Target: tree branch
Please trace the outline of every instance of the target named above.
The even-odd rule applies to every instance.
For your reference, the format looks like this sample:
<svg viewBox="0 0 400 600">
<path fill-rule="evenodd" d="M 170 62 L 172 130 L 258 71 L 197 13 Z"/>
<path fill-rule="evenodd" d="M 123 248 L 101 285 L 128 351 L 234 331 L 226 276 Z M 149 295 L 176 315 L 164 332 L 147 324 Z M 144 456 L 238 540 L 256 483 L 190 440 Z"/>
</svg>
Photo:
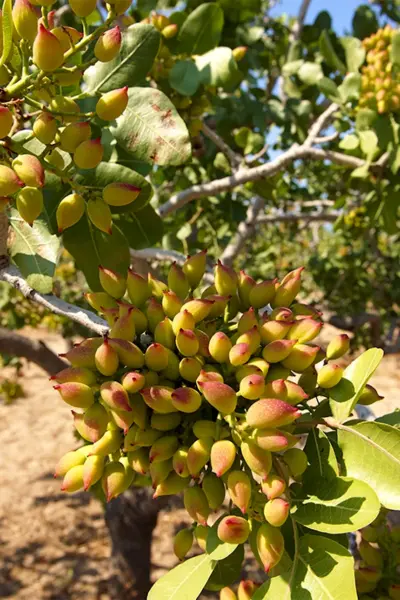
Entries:
<svg viewBox="0 0 400 600">
<path fill-rule="evenodd" d="M 137 258 L 147 260 L 153 260 L 161 262 L 168 262 L 173 261 L 180 265 L 184 263 L 186 259 L 185 255 L 180 253 L 173 250 L 167 250 L 156 248 L 148 248 L 139 250 L 134 249 L 130 249 L 130 254 L 132 258 Z"/>
<path fill-rule="evenodd" d="M 68 318 L 73 321 L 85 327 L 99 335 L 105 335 L 109 328 L 105 321 L 92 312 L 73 305 L 53 295 L 43 295 L 31 288 L 16 268 L 10 265 L 0 271 L 0 280 L 7 282 L 22 293 L 24 297 L 37 303 L 54 313 Z"/>
<path fill-rule="evenodd" d="M 239 166 L 243 162 L 244 158 L 239 154 L 233 151 L 227 143 L 213 130 L 205 123 L 203 121 L 202 130 L 204 135 L 210 139 L 221 151 L 228 159 L 232 166 Z"/>
<path fill-rule="evenodd" d="M 327 160 L 353 169 L 368 164 L 364 160 L 337 152 L 311 147 L 322 129 L 326 126 L 339 106 L 331 104 L 317 119 L 311 127 L 306 140 L 302 145 L 294 145 L 279 156 L 264 164 L 250 168 L 243 166 L 230 176 L 194 186 L 176 194 L 158 208 L 158 214 L 163 218 L 195 199 L 207 196 L 212 196 L 235 188 L 248 182 L 268 178 L 274 175 L 295 160 L 309 158 L 316 160 Z M 375 165 L 383 166 L 379 162 Z"/>
<path fill-rule="evenodd" d="M 50 375 L 52 375 L 67 367 L 67 363 L 60 358 L 40 340 L 32 340 L 24 336 L 15 333 L 5 328 L 0 328 L 0 354 L 6 354 L 10 356 L 16 356 L 25 358 L 29 361 L 38 365 Z"/>
<path fill-rule="evenodd" d="M 262 224 L 284 222 L 293 222 L 301 220 L 305 220 L 311 222 L 335 222 L 340 215 L 339 211 L 335 213 L 292 213 L 273 216 L 265 215 L 260 216 L 257 220 L 257 224 Z"/>
<path fill-rule="evenodd" d="M 290 41 L 294 41 L 298 40 L 301 36 L 302 31 L 308 10 L 312 0 L 302 0 L 297 19 L 292 29 L 291 38 L 290 36 Z"/>
<path fill-rule="evenodd" d="M 241 250 L 254 231 L 257 222 L 257 218 L 259 214 L 264 207 L 265 199 L 260 196 L 257 196 L 254 202 L 249 205 L 247 212 L 245 221 L 241 222 L 238 227 L 237 231 L 222 254 L 221 261 L 226 265 L 231 266 L 235 257 Z"/>
</svg>

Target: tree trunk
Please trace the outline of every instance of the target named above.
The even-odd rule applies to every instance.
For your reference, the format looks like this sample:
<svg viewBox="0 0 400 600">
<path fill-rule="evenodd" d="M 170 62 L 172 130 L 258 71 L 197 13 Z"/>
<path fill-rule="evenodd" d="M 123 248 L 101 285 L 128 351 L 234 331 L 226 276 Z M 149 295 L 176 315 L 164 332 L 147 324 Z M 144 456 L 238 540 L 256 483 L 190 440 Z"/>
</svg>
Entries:
<svg viewBox="0 0 400 600">
<path fill-rule="evenodd" d="M 153 533 L 156 526 L 159 512 L 167 503 L 166 498 L 152 499 L 152 490 L 147 488 L 132 488 L 106 506 L 105 518 L 112 540 L 112 556 L 114 571 L 111 586 L 112 597 L 116 600 L 146 600 L 151 584 L 151 549 Z"/>
</svg>

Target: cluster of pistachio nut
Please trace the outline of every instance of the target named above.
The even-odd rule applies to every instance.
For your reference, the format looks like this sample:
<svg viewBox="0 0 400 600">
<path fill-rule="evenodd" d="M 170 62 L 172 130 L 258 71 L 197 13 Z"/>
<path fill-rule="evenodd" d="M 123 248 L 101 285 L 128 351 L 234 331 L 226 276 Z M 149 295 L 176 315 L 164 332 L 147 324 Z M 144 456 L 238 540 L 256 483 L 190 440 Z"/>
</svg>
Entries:
<svg viewBox="0 0 400 600">
<path fill-rule="evenodd" d="M 218 536 L 222 542 L 244 544 L 258 523 L 256 542 L 258 555 L 267 572 L 278 564 L 284 551 L 284 540 L 280 529 L 290 514 L 289 483 L 300 479 L 307 467 L 307 454 L 298 447 L 295 425 L 308 401 L 316 395 L 322 396 L 342 379 L 343 367 L 335 361 L 349 351 L 348 335 L 338 335 L 332 339 L 325 352 L 312 342 L 323 326 L 321 315 L 315 308 L 295 301 L 300 288 L 302 267 L 290 272 L 281 280 L 256 281 L 242 270 L 239 274 L 219 261 L 214 270 L 214 283 L 201 285 L 206 268 L 206 255 L 204 251 L 188 258 L 182 267 L 174 263 L 169 270 L 166 283 L 150 275 L 146 278 L 130 270 L 125 276 L 100 266 L 99 277 L 104 291 L 87 294 L 87 300 L 108 322 L 110 328 L 107 337 L 86 339 L 64 355 L 72 365 L 54 377 L 56 389 L 66 403 L 72 406 L 75 428 L 87 443 L 79 449 L 66 454 L 56 467 L 56 475 L 63 478 L 62 489 L 68 492 L 92 488 L 110 501 L 132 485 L 148 485 L 154 487 L 154 497 L 183 492 L 185 506 L 194 526 L 179 531 L 174 541 L 175 554 L 182 560 L 190 550 L 195 538 L 204 549 L 211 512 L 221 509 L 228 494 L 232 508 L 218 523 Z M 360 402 L 378 400 L 376 391 L 368 386 Z"/>
<path fill-rule="evenodd" d="M 394 69 L 391 59 L 392 38 L 398 32 L 389 25 L 384 28 L 379 30 L 374 34 L 363 40 L 362 44 L 366 51 L 366 60 L 367 64 L 362 68 L 361 91 L 359 103 L 359 107 L 366 107 L 375 110 L 380 114 L 393 112 L 397 112 L 400 108 L 400 78 L 398 74 Z"/>
<path fill-rule="evenodd" d="M 21 218 L 31 225 L 42 212 L 44 204 L 43 190 L 46 185 L 46 174 L 54 174 L 71 185 L 71 192 L 60 203 L 57 212 L 57 221 L 60 232 L 77 223 L 86 211 L 94 226 L 107 233 L 111 233 L 112 219 L 110 206 L 122 206 L 134 201 L 140 193 L 140 189 L 125 182 L 116 182 L 101 190 L 93 190 L 74 182 L 74 171 L 93 169 L 102 162 L 104 149 L 100 138 L 93 134 L 91 121 L 96 117 L 106 124 L 122 115 L 128 105 L 128 88 L 115 89 L 104 93 L 96 93 L 97 102 L 94 113 L 82 113 L 78 101 L 90 94 L 81 91 L 80 86 L 85 70 L 97 62 L 107 63 L 114 60 L 120 52 L 122 40 L 121 29 L 114 22 L 130 7 L 131 1 L 119 0 L 107 4 L 109 10 L 106 22 L 90 33 L 83 25 L 96 8 L 97 0 L 71 0 L 69 4 L 74 14 L 82 23 L 82 31 L 70 26 L 54 26 L 53 0 L 15 0 L 12 11 L 13 41 L 6 62 L 0 69 L 0 85 L 4 88 L 0 108 L 0 141 L 2 153 L 0 165 L 0 210 L 5 210 L 14 199 Z M 34 115 L 25 114 L 18 109 L 21 104 L 35 110 Z M 22 140 L 14 138 L 14 133 L 22 129 L 28 134 Z M 93 48 L 94 58 L 86 59 L 85 55 L 89 48 Z M 0 38 L 0 51 L 4 51 L 4 40 Z M 2 14 L 0 28 L 2 33 Z"/>
</svg>

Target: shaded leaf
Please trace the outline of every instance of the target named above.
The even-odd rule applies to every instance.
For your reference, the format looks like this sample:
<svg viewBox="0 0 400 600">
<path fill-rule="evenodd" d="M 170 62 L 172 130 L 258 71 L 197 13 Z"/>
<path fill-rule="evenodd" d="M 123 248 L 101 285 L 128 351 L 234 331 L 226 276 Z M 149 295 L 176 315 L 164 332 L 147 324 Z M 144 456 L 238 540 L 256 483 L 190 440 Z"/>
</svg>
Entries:
<svg viewBox="0 0 400 600">
<path fill-rule="evenodd" d="M 367 130 L 359 132 L 360 146 L 361 151 L 366 155 L 368 160 L 372 160 L 373 157 L 378 148 L 378 138 L 376 134 L 373 130 Z"/>
<path fill-rule="evenodd" d="M 105 92 L 127 86 L 130 87 L 137 84 L 142 81 L 150 70 L 157 55 L 160 43 L 160 34 L 153 26 L 148 24 L 139 23 L 131 26 L 123 32 L 122 43 L 121 50 L 115 59 L 106 63 L 97 62 L 97 63 L 85 71 L 84 80 L 88 87 L 89 91 L 98 91 Z"/>
<path fill-rule="evenodd" d="M 327 30 L 323 30 L 319 39 L 319 45 L 321 53 L 329 66 L 339 71 L 343 74 L 347 73 L 346 72 L 346 67 L 338 56 L 334 48 Z"/>
<path fill-rule="evenodd" d="M 328 438 L 325 433 L 318 428 L 313 428 L 308 436 L 305 450 L 310 464 L 303 476 L 304 483 L 316 477 L 320 477 L 325 479 L 334 478 L 339 475 L 339 470 L 338 465 L 334 451 Z"/>
<path fill-rule="evenodd" d="M 345 369 L 342 380 L 334 387 L 329 390 L 330 404 L 334 418 L 341 422 L 347 418 L 353 410 L 366 384 L 377 368 L 383 357 L 383 349 L 371 348 L 362 354 Z"/>
<path fill-rule="evenodd" d="M 201 79 L 199 71 L 195 63 L 190 60 L 180 60 L 182 61 L 177 61 L 169 72 L 169 82 L 172 88 L 179 92 L 180 94 L 188 96 L 195 94 L 200 84 Z"/>
<path fill-rule="evenodd" d="M 400 32 L 397 31 L 393 36 L 391 42 L 391 47 L 390 56 L 392 63 L 397 64 L 395 65 L 400 65 Z"/>
<path fill-rule="evenodd" d="M 230 544 L 225 544 L 228 546 L 234 546 L 234 550 L 228 556 L 223 559 L 219 560 L 205 587 L 205 589 L 213 591 L 219 591 L 225 586 L 233 584 L 240 578 L 244 556 L 244 545 L 237 546 Z"/>
<path fill-rule="evenodd" d="M 147 597 L 148 600 L 196 600 L 199 596 L 218 562 L 212 560 L 208 554 L 201 554 L 182 563 L 170 571 L 156 582 L 151 589 Z"/>
<path fill-rule="evenodd" d="M 151 88 L 130 88 L 128 105 L 122 116 L 118 118 L 116 125 L 111 128 L 112 133 L 122 148 L 131 153 L 136 159 L 160 165 L 179 165 L 187 161 L 191 155 L 191 148 L 189 134 L 185 124 L 172 103 L 161 91 Z"/>
<path fill-rule="evenodd" d="M 377 112 L 367 108 L 362 108 L 357 112 L 356 119 L 356 131 L 362 131 L 370 129 L 373 125 L 378 116 Z"/>
<path fill-rule="evenodd" d="M 339 148 L 345 150 L 355 150 L 359 145 L 359 139 L 357 135 L 353 134 L 348 134 L 341 140 L 339 144 Z"/>
<path fill-rule="evenodd" d="M 362 422 L 338 431 L 338 443 L 342 452 L 346 474 L 366 482 L 375 490 L 383 506 L 389 509 L 400 510 L 400 431 L 395 428 L 383 423 L 373 422 Z"/>
<path fill-rule="evenodd" d="M 309 600 L 313 599 L 324 600 L 357 600 L 354 575 L 354 560 L 347 549 L 340 544 L 324 536 L 306 535 L 300 539 L 298 551 L 292 561 L 286 553 L 278 567 L 280 573 L 262 585 L 253 596 L 252 600 Z"/>
<path fill-rule="evenodd" d="M 337 102 L 341 102 L 341 96 L 337 86 L 332 80 L 326 77 L 322 77 L 322 78 L 318 80 L 318 86 L 320 90 L 325 96 L 333 101 Z"/>
<path fill-rule="evenodd" d="M 163 227 L 163 223 L 161 219 L 150 205 L 137 212 L 125 213 L 118 222 L 118 226 L 124 234 L 131 248 L 140 249 L 152 247 L 161 240 L 164 232 Z"/>
<path fill-rule="evenodd" d="M 77 224 L 72 227 L 67 229 L 63 234 L 63 242 L 66 249 L 74 258 L 78 269 L 82 270 L 92 291 L 102 291 L 98 274 L 98 267 L 101 265 L 116 271 L 122 274 L 126 273 L 130 263 L 129 245 L 125 237 L 119 228 L 113 223 L 112 236 L 102 232 L 93 226 L 84 215 Z"/>
<path fill-rule="evenodd" d="M 384 415 L 374 420 L 376 421 L 374 422 L 387 424 L 395 427 L 400 425 L 400 409 L 396 409 L 394 412 Z"/>
<path fill-rule="evenodd" d="M 181 27 L 178 37 L 178 43 L 176 53 L 193 55 L 197 54 L 201 55 L 217 46 L 220 40 L 224 22 L 224 14 L 222 8 L 215 3 L 207 3 L 199 6 L 190 14 Z"/>
<path fill-rule="evenodd" d="M 345 78 L 343 82 L 339 87 L 339 91 L 344 101 L 346 102 L 350 100 L 356 100 L 359 98 L 361 87 L 361 75 L 358 73 L 349 73 Z"/>
<path fill-rule="evenodd" d="M 52 282 L 55 270 L 59 248 L 59 239 L 49 231 L 46 221 L 42 217 L 34 221 L 33 227 L 27 224 L 20 216 L 17 210 L 12 208 L 10 212 L 10 223 L 13 233 L 11 245 L 9 250 L 12 261 L 19 269 L 30 286 L 39 292 L 45 294 L 51 293 L 52 289 Z"/>
<path fill-rule="evenodd" d="M 343 37 L 340 41 L 345 51 L 347 70 L 350 72 L 358 72 L 359 68 L 363 63 L 365 59 L 365 50 L 362 45 L 361 41 L 357 38 L 353 37 Z"/>
<path fill-rule="evenodd" d="M 303 486 L 304 498 L 296 498 L 291 514 L 296 521 L 309 528 L 318 531 L 335 534 L 351 532 L 366 526 L 378 516 L 380 509 L 380 502 L 374 490 L 366 483 L 351 478 L 337 477 L 332 478 L 317 477 L 308 482 L 308 486 Z"/>
</svg>

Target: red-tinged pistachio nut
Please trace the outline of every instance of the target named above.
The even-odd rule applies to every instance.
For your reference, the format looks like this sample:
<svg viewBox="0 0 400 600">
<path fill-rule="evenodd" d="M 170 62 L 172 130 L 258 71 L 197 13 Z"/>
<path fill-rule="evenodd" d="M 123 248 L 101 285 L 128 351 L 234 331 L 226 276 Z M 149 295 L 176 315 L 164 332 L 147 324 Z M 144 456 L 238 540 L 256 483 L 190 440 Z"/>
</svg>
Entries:
<svg viewBox="0 0 400 600">
<path fill-rule="evenodd" d="M 238 330 L 239 336 L 247 332 L 256 326 L 258 328 L 259 325 L 256 313 L 253 307 L 250 307 L 247 311 L 243 313 L 238 322 Z"/>
<path fill-rule="evenodd" d="M 383 399 L 383 396 L 380 396 L 375 388 L 368 383 L 364 388 L 357 402 L 359 404 L 368 406 L 378 401 Z"/>
<path fill-rule="evenodd" d="M 104 341 L 95 352 L 95 361 L 96 367 L 101 374 L 105 376 L 112 376 L 117 371 L 119 364 L 119 358 L 116 350 L 112 347 L 108 338 L 105 338 Z"/>
<path fill-rule="evenodd" d="M 151 446 L 149 456 L 150 464 L 166 461 L 173 457 L 179 446 L 179 441 L 177 437 L 172 435 L 164 436 L 155 441 L 153 445 Z M 171 470 L 172 468 L 172 462 L 171 464 Z"/>
<path fill-rule="evenodd" d="M 76 408 L 87 409 L 94 403 L 94 396 L 91 387 L 88 386 L 82 383 L 72 382 L 67 383 L 63 383 L 53 386 L 59 393 L 64 402 Z"/>
<path fill-rule="evenodd" d="M 256 591 L 260 586 L 251 580 L 243 580 L 239 583 L 238 592 L 238 600 L 251 600 Z"/>
<path fill-rule="evenodd" d="M 282 452 L 294 446 L 299 441 L 298 438 L 287 432 L 281 431 L 277 429 L 266 428 L 264 429 L 257 429 L 255 430 L 252 438 L 257 445 L 264 450 L 267 450 L 271 452 Z"/>
<path fill-rule="evenodd" d="M 269 281 L 264 281 L 257 284 L 252 288 L 249 295 L 249 299 L 250 303 L 255 309 L 259 309 L 271 303 L 275 296 L 275 288 L 276 280 L 271 280 Z"/>
<path fill-rule="evenodd" d="M 190 474 L 187 462 L 188 452 L 188 448 L 182 447 L 175 451 L 172 459 L 172 463 L 173 469 L 179 476 L 183 478 L 187 478 Z"/>
<path fill-rule="evenodd" d="M 210 459 L 211 450 L 214 440 L 211 438 L 202 438 L 195 441 L 190 447 L 188 451 L 187 460 L 187 464 L 190 475 L 197 477 L 201 471 Z"/>
<path fill-rule="evenodd" d="M 235 344 L 231 349 L 229 353 L 229 360 L 232 366 L 237 367 L 247 363 L 251 356 L 251 349 L 248 343 L 241 343 L 239 344 Z"/>
<path fill-rule="evenodd" d="M 301 267 L 291 272 L 286 275 L 280 284 L 276 291 L 275 297 L 272 302 L 272 307 L 289 307 L 292 303 L 300 290 L 301 284 L 301 274 L 305 267 Z"/>
<path fill-rule="evenodd" d="M 250 293 L 252 289 L 257 285 L 254 279 L 242 270 L 239 274 L 238 283 L 238 293 L 242 309 L 247 310 L 251 307 L 250 297 Z"/>
<path fill-rule="evenodd" d="M 69 493 L 73 493 L 80 490 L 84 488 L 83 474 L 84 466 L 82 465 L 72 467 L 65 475 L 61 487 L 61 491 Z"/>
<path fill-rule="evenodd" d="M 150 298 L 146 304 L 145 313 L 148 320 L 149 328 L 151 332 L 154 332 L 157 324 L 165 318 L 165 314 L 161 305 L 155 298 Z"/>
<path fill-rule="evenodd" d="M 171 320 L 180 313 L 183 303 L 179 296 L 175 292 L 171 290 L 165 290 L 163 293 L 162 302 L 162 306 L 165 313 Z M 183 324 L 179 329 L 181 328 L 185 328 Z M 186 314 L 191 314 L 186 311 Z M 191 315 L 189 316 L 193 319 Z M 175 336 L 177 333 L 175 331 Z M 191 327 L 188 328 L 191 329 Z"/>
<path fill-rule="evenodd" d="M 120 383 L 116 381 L 107 381 L 102 384 L 100 388 L 100 394 L 103 401 L 108 407 L 114 410 L 120 410 L 131 412 L 132 409 L 130 405 L 129 400 L 128 393 Z"/>
<path fill-rule="evenodd" d="M 140 391 L 145 385 L 145 378 L 143 374 L 135 371 L 131 371 L 126 373 L 121 380 L 122 386 L 128 393 L 134 394 Z"/>
<path fill-rule="evenodd" d="M 183 478 L 178 475 L 174 472 L 171 472 L 165 480 L 158 485 L 157 486 L 153 495 L 153 498 L 169 495 L 174 495 L 178 494 L 187 489 L 190 482 L 190 478 Z"/>
<path fill-rule="evenodd" d="M 231 414 L 235 410 L 237 403 L 237 399 L 235 391 L 229 386 L 218 381 L 201 381 L 197 380 L 197 384 L 199 387 L 201 392 L 209 403 L 220 412 L 224 414 Z"/>
<path fill-rule="evenodd" d="M 282 498 L 276 498 L 267 502 L 264 508 L 264 516 L 267 522 L 271 525 L 275 527 L 281 527 L 286 521 L 289 515 L 290 505 L 287 501 Z"/>
<path fill-rule="evenodd" d="M 117 26 L 108 30 L 99 37 L 96 43 L 94 50 L 95 57 L 101 62 L 108 62 L 112 60 L 119 54 L 121 46 L 122 38 L 121 31 L 118 25 Z"/>
<path fill-rule="evenodd" d="M 350 339 L 348 335 L 344 334 L 339 334 L 333 338 L 329 343 L 326 352 L 326 356 L 327 360 L 336 359 L 341 357 L 349 351 L 350 345 Z"/>
<path fill-rule="evenodd" d="M 242 544 L 246 542 L 250 532 L 249 522 L 245 518 L 232 515 L 223 518 L 218 525 L 217 534 L 220 540 L 225 543 L 238 544 Z"/>
<path fill-rule="evenodd" d="M 110 91 L 103 94 L 98 101 L 96 107 L 96 112 L 100 119 L 107 121 L 112 121 L 118 118 L 125 110 L 128 104 L 128 88 L 127 86 L 123 88 Z"/>
<path fill-rule="evenodd" d="M 339 383 L 343 376 L 344 368 L 337 364 L 333 363 L 329 363 L 321 367 L 317 375 L 317 383 L 321 388 L 329 389 L 333 387 Z"/>
<path fill-rule="evenodd" d="M 66 126 L 60 134 L 60 146 L 62 150 L 71 154 L 74 153 L 78 146 L 82 143 L 89 140 L 91 135 L 91 128 L 90 123 L 86 122 L 77 122 L 75 123 L 71 123 Z"/>
<path fill-rule="evenodd" d="M 164 414 L 168 414 L 176 411 L 177 409 L 173 406 L 172 401 L 172 396 L 173 388 L 166 386 L 156 385 L 141 390 L 141 394 L 144 400 L 147 405 L 158 413 Z"/>
<path fill-rule="evenodd" d="M 66 383 L 71 382 L 82 383 L 88 386 L 93 386 L 96 382 L 96 376 L 94 372 L 86 368 L 78 367 L 68 367 L 54 375 L 50 377 L 50 381 L 54 381 L 57 383 Z"/>
<path fill-rule="evenodd" d="M 297 320 L 292 326 L 287 335 L 288 340 L 297 340 L 298 343 L 304 343 L 308 342 L 312 340 L 320 333 L 323 323 L 314 319 L 310 317 L 306 317 L 301 320 Z"/>
<path fill-rule="evenodd" d="M 251 499 L 252 491 L 251 481 L 248 475 L 244 471 L 234 470 L 229 473 L 227 483 L 227 487 L 230 498 L 234 505 L 238 507 L 244 515 L 246 513 L 249 507 Z"/>
<path fill-rule="evenodd" d="M 111 183 L 106 186 L 103 191 L 103 199 L 105 203 L 111 206 L 124 206 L 129 205 L 135 201 L 138 197 L 142 189 L 138 187 L 131 184 L 115 182 L 116 183 Z"/>
<path fill-rule="evenodd" d="M 267 383 L 264 389 L 264 397 L 276 398 L 284 401 L 292 405 L 296 405 L 300 402 L 307 400 L 308 396 L 300 385 L 290 381 L 286 381 L 282 379 L 277 379 L 268 383 Z"/>
<path fill-rule="evenodd" d="M 164 370 L 168 365 L 168 353 L 166 348 L 162 345 L 158 343 L 152 343 L 147 349 L 145 353 L 145 363 L 148 369 L 158 372 Z"/>
<path fill-rule="evenodd" d="M 296 372 L 301 373 L 305 370 L 312 365 L 317 355 L 320 348 L 317 346 L 310 346 L 302 344 L 296 344 L 292 349 L 288 357 L 282 361 L 282 365 L 287 368 Z"/>
<path fill-rule="evenodd" d="M 181 267 L 174 262 L 171 266 L 168 273 L 168 285 L 171 290 L 183 301 L 187 296 L 190 289 L 190 285 L 188 280 Z"/>
<path fill-rule="evenodd" d="M 236 455 L 236 447 L 234 443 L 229 440 L 219 440 L 212 445 L 210 459 L 212 470 L 218 477 L 220 477 L 229 471 L 235 461 Z"/>
<path fill-rule="evenodd" d="M 200 407 L 202 403 L 202 398 L 198 391 L 192 388 L 188 387 L 181 387 L 174 390 L 171 395 L 171 400 L 174 407 L 180 411 L 186 413 L 192 413 L 197 411 Z"/>
<path fill-rule="evenodd" d="M 244 377 L 240 382 L 239 391 L 242 396 L 249 400 L 256 400 L 262 397 L 264 393 L 265 383 L 264 377 L 259 374 L 251 374 Z"/>
<path fill-rule="evenodd" d="M 38 27 L 38 14 L 32 4 L 27 0 L 16 0 L 12 9 L 12 22 L 19 37 L 32 43 L 36 38 Z"/>
<path fill-rule="evenodd" d="M 88 457 L 85 462 L 83 468 L 83 479 L 84 487 L 85 491 L 89 490 L 91 486 L 95 485 L 103 476 L 104 470 L 105 457 L 93 455 Z"/>
<path fill-rule="evenodd" d="M 173 331 L 172 325 L 172 321 L 167 317 L 166 317 L 156 325 L 154 332 L 154 338 L 155 342 L 170 350 L 175 350 L 175 335 Z"/>
<path fill-rule="evenodd" d="M 86 440 L 93 443 L 98 441 L 104 434 L 107 429 L 107 427 L 109 420 L 109 415 L 103 406 L 98 403 L 93 404 L 86 410 L 84 414 L 80 414 L 73 411 L 72 412 L 74 420 L 74 425 L 81 437 Z"/>
<path fill-rule="evenodd" d="M 285 492 L 286 488 L 286 484 L 285 480 L 281 477 L 272 473 L 262 482 L 261 486 L 262 492 L 267 496 L 268 500 L 272 500 L 279 497 Z"/>
<path fill-rule="evenodd" d="M 35 65 L 44 72 L 52 72 L 61 67 L 64 62 L 64 53 L 60 42 L 55 35 L 50 32 L 43 24 L 39 24 L 38 31 L 33 43 L 32 54 L 32 58 Z"/>
<path fill-rule="evenodd" d="M 270 452 L 263 450 L 251 441 L 242 442 L 241 447 L 241 451 L 244 459 L 250 469 L 264 480 L 267 478 L 272 466 L 272 457 Z"/>
<path fill-rule="evenodd" d="M 274 428 L 288 425 L 301 416 L 300 411 L 295 407 L 281 400 L 272 398 L 270 399 L 264 398 L 251 405 L 246 415 L 246 421 L 251 427 L 260 428 Z"/>
<path fill-rule="evenodd" d="M 209 314 L 214 301 L 206 299 L 195 299 L 188 301 L 182 306 L 182 311 L 188 310 L 187 311 L 192 314 L 196 324 L 208 317 Z"/>
<path fill-rule="evenodd" d="M 178 332 L 176 336 L 176 345 L 180 353 L 184 356 L 193 356 L 197 354 L 199 350 L 199 341 L 195 333 L 189 329 L 185 329 L 181 328 Z"/>
<path fill-rule="evenodd" d="M 140 348 L 131 342 L 127 340 L 117 339 L 113 338 L 108 340 L 110 345 L 117 353 L 120 363 L 126 367 L 136 369 L 144 367 L 144 355 Z"/>
<path fill-rule="evenodd" d="M 82 142 L 76 149 L 73 156 L 74 162 L 79 169 L 87 170 L 96 168 L 102 161 L 104 152 L 104 148 L 99 137 L 98 139 L 93 139 Z"/>
</svg>

